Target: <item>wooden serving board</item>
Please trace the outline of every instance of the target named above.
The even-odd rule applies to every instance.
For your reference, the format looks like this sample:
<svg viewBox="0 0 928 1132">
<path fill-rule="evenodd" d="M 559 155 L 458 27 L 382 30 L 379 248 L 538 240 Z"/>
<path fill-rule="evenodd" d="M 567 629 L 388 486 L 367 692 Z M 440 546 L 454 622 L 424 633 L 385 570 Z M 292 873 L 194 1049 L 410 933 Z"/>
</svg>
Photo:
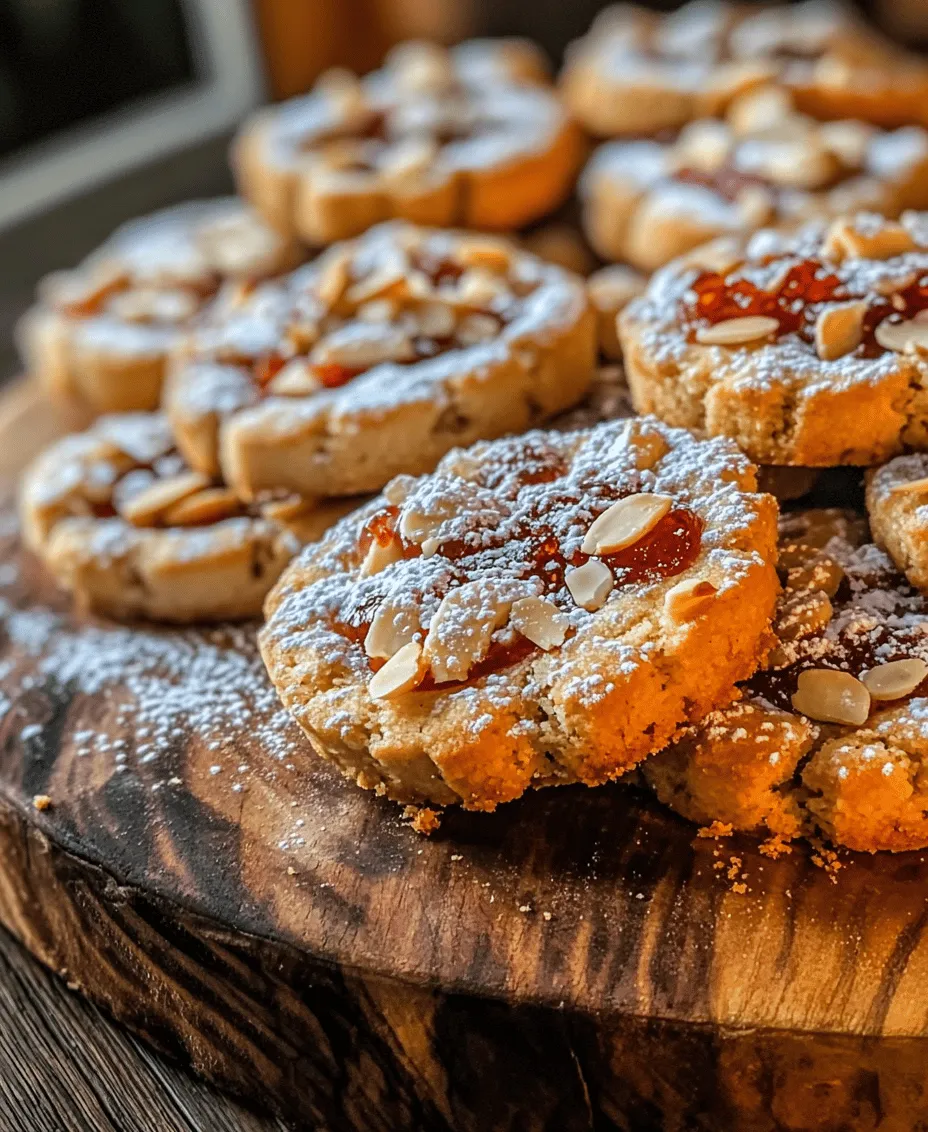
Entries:
<svg viewBox="0 0 928 1132">
<path fill-rule="evenodd" d="M 806 849 L 772 861 L 748 838 L 709 840 L 631 787 L 546 789 L 487 816 L 450 812 L 430 840 L 410 830 L 394 805 L 347 784 L 317 759 L 279 709 L 253 650 L 253 630 L 170 633 L 76 619 L 34 560 L 22 552 L 10 510 L 0 513 L 0 919 L 35 955 L 154 1044 L 220 1084 L 288 1115 L 302 1128 L 385 1130 L 685 1129 L 906 1130 L 928 1127 L 928 854 L 845 856 L 836 875 L 816 865 Z M 30 390 L 18 390 L 0 415 L 0 459 L 10 473 L 55 426 Z"/>
</svg>

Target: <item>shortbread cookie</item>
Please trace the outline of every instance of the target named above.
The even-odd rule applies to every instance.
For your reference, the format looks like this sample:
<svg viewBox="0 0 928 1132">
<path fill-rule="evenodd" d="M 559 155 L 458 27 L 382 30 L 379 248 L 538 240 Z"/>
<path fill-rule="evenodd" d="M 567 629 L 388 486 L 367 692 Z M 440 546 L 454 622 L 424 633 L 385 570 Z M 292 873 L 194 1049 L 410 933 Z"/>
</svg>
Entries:
<svg viewBox="0 0 928 1132">
<path fill-rule="evenodd" d="M 870 524 L 876 543 L 887 550 L 898 567 L 915 587 L 928 592 L 928 454 L 918 453 L 899 457 L 880 468 L 868 473 L 866 503 Z"/>
<path fill-rule="evenodd" d="M 245 124 L 232 152 L 239 188 L 273 226 L 317 246 L 358 235 L 376 222 L 397 218 L 440 226 L 509 229 L 529 224 L 558 206 L 569 193 L 582 155 L 582 137 L 550 87 L 528 82 L 508 64 L 504 47 L 467 44 L 449 51 L 432 44 L 405 44 L 391 53 L 383 69 L 359 79 L 344 70 L 326 73 L 309 94 L 259 112 Z"/>
<path fill-rule="evenodd" d="M 765 230 L 734 246 L 708 246 L 656 273 L 645 296 L 632 302 L 619 317 L 620 335 L 629 383 L 637 410 L 656 413 L 669 423 L 733 438 L 759 463 L 822 466 L 877 464 L 906 449 L 928 449 L 928 372 L 923 351 L 928 340 L 928 213 L 907 213 L 899 224 L 868 213 L 807 226 L 792 236 Z"/>
<path fill-rule="evenodd" d="M 167 356 L 182 329 L 214 295 L 225 279 L 247 284 L 294 268 L 303 257 L 295 245 L 271 230 L 246 206 L 233 198 L 184 204 L 129 223 L 117 230 L 102 246 L 75 269 L 52 274 L 40 283 L 40 302 L 21 322 L 17 335 L 26 366 L 51 397 L 86 420 L 101 413 L 154 409 L 159 403 Z"/>
<path fill-rule="evenodd" d="M 395 222 L 376 227 L 355 241 L 338 245 L 285 279 L 272 281 L 229 303 L 218 300 L 196 330 L 170 376 L 165 403 L 180 450 L 195 469 L 215 475 L 221 466 L 227 482 L 246 499 L 264 489 L 284 488 L 308 496 L 334 496 L 377 490 L 395 474 L 428 472 L 452 446 L 524 429 L 578 402 L 589 385 L 595 361 L 595 327 L 583 280 L 527 254 L 502 238 L 432 230 Z"/>
<path fill-rule="evenodd" d="M 794 226 L 805 221 L 865 209 L 896 218 L 904 209 L 928 206 L 928 132 L 916 125 L 888 132 L 860 122 L 818 122 L 794 111 L 785 92 L 767 89 L 740 98 L 732 108 L 729 123 L 705 119 L 690 123 L 674 141 L 612 141 L 596 150 L 580 181 L 585 233 L 597 253 L 605 259 L 626 261 L 649 272 L 715 237 L 750 232 L 761 226 Z"/>
<path fill-rule="evenodd" d="M 646 136 L 681 127 L 700 117 L 719 116 L 738 94 L 773 81 L 791 90 L 801 110 L 822 118 L 855 118 L 891 126 L 925 121 L 928 67 L 861 24 L 841 5 L 822 0 L 768 7 L 695 0 L 672 14 L 661 16 L 633 4 L 619 4 L 600 12 L 587 35 L 569 48 L 562 80 L 562 92 L 574 116 L 592 132 L 603 137 Z"/>
<path fill-rule="evenodd" d="M 601 355 L 609 360 L 616 361 L 621 360 L 621 346 L 618 335 L 618 316 L 630 301 L 643 293 L 647 284 L 647 278 L 635 269 L 622 265 L 611 265 L 594 272 L 587 281 L 588 293 L 597 318 L 598 343 Z"/>
<path fill-rule="evenodd" d="M 756 471 L 729 441 L 703 441 L 643 418 L 573 433 L 537 432 L 449 453 L 432 476 L 394 479 L 380 500 L 342 524 L 292 564 L 268 599 L 260 646 L 275 687 L 318 751 L 363 785 L 403 801 L 461 802 L 468 808 L 491 809 L 532 786 L 578 781 L 593 785 L 616 777 L 731 695 L 733 681 L 753 671 L 764 653 L 775 593 L 775 501 L 755 492 Z"/>
<path fill-rule="evenodd" d="M 782 523 L 780 570 L 784 584 L 774 628 L 780 639 L 767 668 L 743 684 L 743 700 L 702 720 L 682 739 L 644 765 L 645 775 L 661 799 L 690 819 L 706 824 L 715 821 L 784 838 L 820 833 L 836 844 L 863 851 L 915 849 L 928 843 L 928 601 L 908 585 L 885 553 L 867 541 L 866 524 L 854 515 L 838 512 L 807 512 L 785 517 Z"/>
<path fill-rule="evenodd" d="M 102 416 L 88 432 L 71 435 L 43 452 L 26 473 L 21 490 L 20 507 L 25 543 L 41 558 L 55 578 L 85 608 L 121 619 L 145 618 L 178 623 L 250 617 L 259 614 L 264 596 L 302 543 L 318 537 L 356 501 L 315 506 L 297 499 L 278 499 L 259 505 L 243 505 L 228 488 L 189 468 L 176 451 L 166 420 L 158 413 Z"/>
</svg>

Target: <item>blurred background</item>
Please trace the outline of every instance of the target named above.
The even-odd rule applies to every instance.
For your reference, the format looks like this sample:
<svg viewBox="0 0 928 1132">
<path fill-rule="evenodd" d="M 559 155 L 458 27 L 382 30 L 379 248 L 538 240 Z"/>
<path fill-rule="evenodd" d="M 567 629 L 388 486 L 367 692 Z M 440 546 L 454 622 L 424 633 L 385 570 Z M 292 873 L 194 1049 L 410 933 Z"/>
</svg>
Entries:
<svg viewBox="0 0 928 1132">
<path fill-rule="evenodd" d="M 417 36 L 451 42 L 474 35 L 521 34 L 538 40 L 557 66 L 567 43 L 584 32 L 601 4 L 593 0 L 117 0 L 0 0 L 0 378 L 8 378 L 17 368 L 10 335 L 16 319 L 29 303 L 36 280 L 50 269 L 73 264 L 127 218 L 182 199 L 225 192 L 232 187 L 224 155 L 232 129 L 250 107 L 269 98 L 283 98 L 305 90 L 324 68 L 338 63 L 363 72 L 377 65 L 391 44 Z M 868 17 L 901 40 L 919 48 L 928 45 L 928 0 L 872 0 L 858 4 Z M 678 4 L 656 2 L 650 6 L 667 9 Z"/>
</svg>

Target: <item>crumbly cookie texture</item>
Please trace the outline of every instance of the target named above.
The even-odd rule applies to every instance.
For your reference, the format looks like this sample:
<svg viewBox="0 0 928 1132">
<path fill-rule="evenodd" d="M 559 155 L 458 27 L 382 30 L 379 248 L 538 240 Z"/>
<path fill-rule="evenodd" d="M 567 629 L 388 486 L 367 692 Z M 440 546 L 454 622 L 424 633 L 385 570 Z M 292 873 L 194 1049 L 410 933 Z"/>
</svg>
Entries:
<svg viewBox="0 0 928 1132">
<path fill-rule="evenodd" d="M 259 615 L 264 597 L 301 544 L 318 537 L 356 501 L 316 504 L 298 499 L 271 499 L 260 505 L 242 503 L 226 486 L 190 469 L 176 451 L 166 420 L 158 413 L 102 416 L 89 431 L 72 435 L 50 446 L 27 470 L 21 487 L 20 511 L 25 541 L 82 607 L 124 620 L 142 618 L 177 623 L 234 619 Z"/>
<path fill-rule="evenodd" d="M 773 628 L 779 639 L 767 666 L 743 685 L 743 699 L 696 724 L 684 737 L 644 765 L 644 775 L 661 799 L 689 819 L 705 824 L 716 821 L 786 839 L 801 835 L 824 835 L 830 842 L 863 851 L 916 849 L 928 844 L 928 602 L 905 581 L 886 554 L 868 540 L 865 522 L 850 512 L 810 512 L 787 515 L 782 522 L 779 569 L 785 586 Z"/>
<path fill-rule="evenodd" d="M 819 122 L 795 111 L 787 91 L 768 86 L 740 97 L 730 108 L 727 122 L 707 118 L 689 123 L 674 141 L 612 141 L 596 150 L 580 179 L 584 229 L 594 249 L 605 259 L 625 261 L 650 272 L 711 239 L 729 234 L 748 233 L 762 226 L 794 226 L 803 221 L 866 209 L 894 218 L 906 209 L 928 206 L 928 132 L 916 125 L 888 132 L 858 121 Z"/>
<path fill-rule="evenodd" d="M 928 454 L 915 453 L 896 458 L 881 468 L 873 470 L 867 474 L 866 506 L 875 542 L 886 550 L 914 587 L 928 592 Z"/>
<path fill-rule="evenodd" d="M 275 228 L 320 246 L 359 234 L 375 223 L 396 218 L 434 225 L 506 230 L 524 226 L 556 208 L 568 195 L 583 155 L 582 136 L 551 88 L 525 66 L 529 47 L 504 40 L 470 43 L 448 50 L 433 44 L 407 43 L 392 51 L 382 69 L 360 79 L 343 70 L 327 72 L 309 94 L 257 113 L 247 122 L 234 145 L 233 159 L 240 190 Z"/>
<path fill-rule="evenodd" d="M 304 256 L 297 246 L 269 228 L 248 206 L 232 197 L 184 204 L 126 224 L 75 269 L 48 275 L 39 286 L 39 303 L 22 319 L 16 335 L 28 371 L 39 379 L 47 395 L 85 421 L 102 413 L 156 409 L 159 403 L 168 356 L 183 328 L 201 311 L 226 279 L 250 283 L 294 268 Z"/>
<path fill-rule="evenodd" d="M 737 95 L 773 81 L 791 91 L 800 109 L 822 119 L 853 118 L 889 126 L 925 121 L 924 101 L 928 88 L 928 67 L 856 20 L 849 9 L 828 0 L 805 0 L 801 3 L 766 7 L 695 0 L 671 14 L 660 16 L 634 4 L 621 3 L 600 12 L 586 36 L 570 46 L 561 80 L 562 92 L 572 113 L 589 131 L 602 137 L 646 136 L 681 127 L 700 117 L 718 117 Z"/>
<path fill-rule="evenodd" d="M 907 449 L 928 449 L 928 399 L 924 350 L 928 341 L 928 213 L 906 213 L 898 223 L 869 212 L 809 224 L 791 235 L 764 229 L 747 239 L 710 243 L 656 273 L 643 297 L 630 303 L 618 319 L 623 355 L 636 409 L 655 413 L 669 423 L 734 438 L 757 463 L 821 466 L 878 464 Z"/>
<path fill-rule="evenodd" d="M 668 741 L 682 726 L 731 698 L 733 683 L 753 671 L 764 656 L 775 595 L 775 502 L 755 492 L 756 471 L 730 441 L 700 441 L 651 419 L 635 419 L 571 433 L 534 432 L 449 453 L 429 477 L 399 477 L 366 510 L 336 526 L 322 542 L 297 558 L 269 596 L 260 644 L 272 681 L 317 750 L 359 783 L 401 801 L 455 803 L 484 810 L 521 795 L 528 787 L 574 781 L 597 784 L 616 777 Z"/>
<path fill-rule="evenodd" d="M 596 358 L 595 325 L 583 280 L 520 250 L 501 237 L 433 230 L 395 222 L 376 227 L 355 241 L 337 245 L 288 277 L 252 289 L 248 295 L 221 296 L 191 335 L 173 367 L 164 402 L 180 449 L 193 467 L 208 474 L 219 473 L 246 499 L 263 490 L 287 489 L 309 496 L 336 496 L 379 490 L 394 474 L 427 472 L 454 446 L 525 429 L 579 401 L 589 386 Z"/>
</svg>

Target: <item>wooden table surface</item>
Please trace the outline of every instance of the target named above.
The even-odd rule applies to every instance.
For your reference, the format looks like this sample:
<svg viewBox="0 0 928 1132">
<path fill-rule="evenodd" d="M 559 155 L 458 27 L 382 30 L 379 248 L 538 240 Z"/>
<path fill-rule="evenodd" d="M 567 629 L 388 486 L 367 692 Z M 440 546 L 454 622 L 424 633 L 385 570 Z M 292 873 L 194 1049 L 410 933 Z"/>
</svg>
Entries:
<svg viewBox="0 0 928 1132">
<path fill-rule="evenodd" d="M 283 1132 L 286 1126 L 276 1119 L 255 1114 L 160 1057 L 68 988 L 26 953 L 5 931 L 0 930 L 0 1128 L 5 1132 Z"/>
</svg>

